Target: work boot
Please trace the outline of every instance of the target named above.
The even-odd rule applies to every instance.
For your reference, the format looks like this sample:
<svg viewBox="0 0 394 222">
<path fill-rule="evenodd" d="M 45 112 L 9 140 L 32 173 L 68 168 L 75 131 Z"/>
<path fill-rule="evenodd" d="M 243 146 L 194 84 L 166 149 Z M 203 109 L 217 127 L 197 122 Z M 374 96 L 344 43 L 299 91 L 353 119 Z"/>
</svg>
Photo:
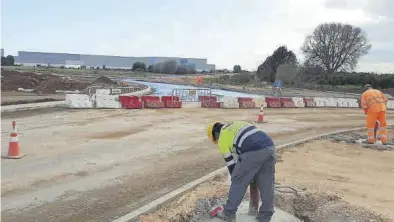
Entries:
<svg viewBox="0 0 394 222">
<path fill-rule="evenodd" d="M 234 214 L 229 214 L 224 211 L 224 207 L 222 206 L 217 206 L 219 207 L 215 207 L 212 211 L 211 209 L 210 215 L 213 216 L 215 216 L 225 221 L 230 222 L 235 222 L 236 220 L 236 215 Z"/>
<path fill-rule="evenodd" d="M 224 212 L 226 211 L 219 211 L 216 216 L 221 219 L 227 222 L 236 222 L 236 215 L 229 215 Z"/>
</svg>

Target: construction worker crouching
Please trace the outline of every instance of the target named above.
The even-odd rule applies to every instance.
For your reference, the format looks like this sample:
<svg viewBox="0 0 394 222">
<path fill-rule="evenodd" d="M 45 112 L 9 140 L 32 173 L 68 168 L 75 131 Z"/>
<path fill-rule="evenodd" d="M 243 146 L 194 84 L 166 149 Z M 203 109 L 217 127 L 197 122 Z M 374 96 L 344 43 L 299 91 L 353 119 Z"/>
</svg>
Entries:
<svg viewBox="0 0 394 222">
<path fill-rule="evenodd" d="M 252 181 L 256 181 L 259 187 L 262 203 L 259 209 L 258 219 L 262 222 L 269 222 L 274 212 L 274 207 L 275 165 L 276 161 L 275 156 L 275 147 L 271 138 L 264 132 L 256 128 L 256 126 L 244 121 L 235 121 L 225 124 L 216 121 L 210 125 L 207 130 L 208 137 L 216 144 L 218 145 L 220 153 L 223 155 L 226 165 L 231 175 L 231 184 L 226 204 L 220 208 L 217 212 L 216 216 L 227 221 L 234 221 L 238 207 L 241 203 L 244 196 L 249 185 Z"/>
<path fill-rule="evenodd" d="M 364 87 L 365 92 L 362 94 L 361 101 L 361 105 L 366 115 L 366 123 L 368 138 L 368 143 L 373 144 L 376 142 L 374 133 L 374 128 L 377 121 L 379 121 L 379 127 L 377 131 L 377 138 L 381 140 L 382 144 L 387 144 L 387 129 L 386 112 L 387 108 L 386 105 L 388 100 L 386 96 L 380 91 L 372 88 L 371 84 L 366 84 Z"/>
</svg>

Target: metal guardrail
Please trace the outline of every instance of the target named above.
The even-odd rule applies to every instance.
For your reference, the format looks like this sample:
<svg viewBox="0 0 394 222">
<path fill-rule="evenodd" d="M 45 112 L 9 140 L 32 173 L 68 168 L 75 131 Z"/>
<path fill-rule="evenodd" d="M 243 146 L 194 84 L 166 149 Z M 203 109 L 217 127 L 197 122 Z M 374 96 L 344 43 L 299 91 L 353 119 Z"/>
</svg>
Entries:
<svg viewBox="0 0 394 222">
<path fill-rule="evenodd" d="M 178 96 L 182 102 L 197 102 L 201 101 L 199 99 L 200 96 L 211 96 L 212 94 L 211 89 L 185 89 L 177 88 L 172 90 L 172 96 Z"/>
</svg>

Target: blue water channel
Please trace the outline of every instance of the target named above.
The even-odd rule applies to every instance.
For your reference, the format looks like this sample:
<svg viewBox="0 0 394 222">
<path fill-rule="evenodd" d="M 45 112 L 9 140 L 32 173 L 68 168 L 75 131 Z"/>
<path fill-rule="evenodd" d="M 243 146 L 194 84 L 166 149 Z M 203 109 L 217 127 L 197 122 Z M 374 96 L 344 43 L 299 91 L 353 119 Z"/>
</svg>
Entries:
<svg viewBox="0 0 394 222">
<path fill-rule="evenodd" d="M 144 84 L 150 87 L 155 90 L 154 95 L 162 96 L 167 95 L 172 95 L 173 88 L 174 89 L 207 89 L 198 87 L 181 85 L 170 84 L 162 83 L 157 83 L 141 81 L 130 80 L 126 80 L 124 81 L 130 82 Z M 251 97 L 255 98 L 257 97 L 261 97 L 261 95 L 251 94 L 239 92 L 215 89 L 211 89 L 211 93 L 215 95 L 221 96 L 240 97 Z"/>
</svg>

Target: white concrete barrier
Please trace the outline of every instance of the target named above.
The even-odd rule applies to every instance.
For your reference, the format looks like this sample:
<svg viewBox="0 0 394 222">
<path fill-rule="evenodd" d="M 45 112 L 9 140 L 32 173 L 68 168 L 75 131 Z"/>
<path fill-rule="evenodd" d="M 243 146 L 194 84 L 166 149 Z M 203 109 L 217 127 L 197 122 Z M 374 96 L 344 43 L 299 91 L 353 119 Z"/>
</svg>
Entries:
<svg viewBox="0 0 394 222">
<path fill-rule="evenodd" d="M 264 108 L 267 108 L 267 104 L 265 98 L 266 97 L 255 97 L 257 98 L 253 98 L 252 100 L 255 104 L 256 109 L 257 108 L 261 108 L 262 105 Z"/>
<path fill-rule="evenodd" d="M 394 109 L 394 100 L 388 100 L 387 105 L 387 109 Z"/>
<path fill-rule="evenodd" d="M 66 94 L 66 98 L 65 99 L 67 107 L 72 108 L 94 108 L 95 96 L 91 96 L 83 94 Z"/>
<path fill-rule="evenodd" d="M 335 99 L 338 107 L 342 108 L 346 108 L 348 107 L 348 103 L 345 98 L 337 98 Z"/>
<path fill-rule="evenodd" d="M 327 107 L 338 107 L 338 106 L 337 102 L 335 98 L 325 98 L 324 100 L 326 108 Z"/>
<path fill-rule="evenodd" d="M 353 98 L 345 98 L 347 99 L 343 99 L 347 102 L 349 108 L 359 108 L 359 105 L 357 99 Z"/>
<path fill-rule="evenodd" d="M 118 109 L 122 108 L 120 103 L 119 100 L 119 95 L 112 95 L 96 94 L 95 96 L 96 108 L 105 108 L 114 109 Z"/>
<path fill-rule="evenodd" d="M 314 103 L 315 101 L 316 107 L 323 107 L 327 106 L 325 104 L 325 98 L 318 97 L 314 97 L 313 99 Z"/>
<path fill-rule="evenodd" d="M 110 95 L 111 90 L 109 89 L 96 89 L 96 90 L 95 94 L 98 95 Z"/>
<path fill-rule="evenodd" d="M 298 107 L 305 107 L 305 104 L 303 98 L 299 97 L 292 97 L 292 100 L 295 106 Z"/>
<path fill-rule="evenodd" d="M 239 108 L 239 103 L 237 97 L 234 97 L 224 96 L 220 98 L 219 97 L 219 102 L 223 103 L 222 104 L 221 108 L 228 109 L 235 108 Z"/>
</svg>

